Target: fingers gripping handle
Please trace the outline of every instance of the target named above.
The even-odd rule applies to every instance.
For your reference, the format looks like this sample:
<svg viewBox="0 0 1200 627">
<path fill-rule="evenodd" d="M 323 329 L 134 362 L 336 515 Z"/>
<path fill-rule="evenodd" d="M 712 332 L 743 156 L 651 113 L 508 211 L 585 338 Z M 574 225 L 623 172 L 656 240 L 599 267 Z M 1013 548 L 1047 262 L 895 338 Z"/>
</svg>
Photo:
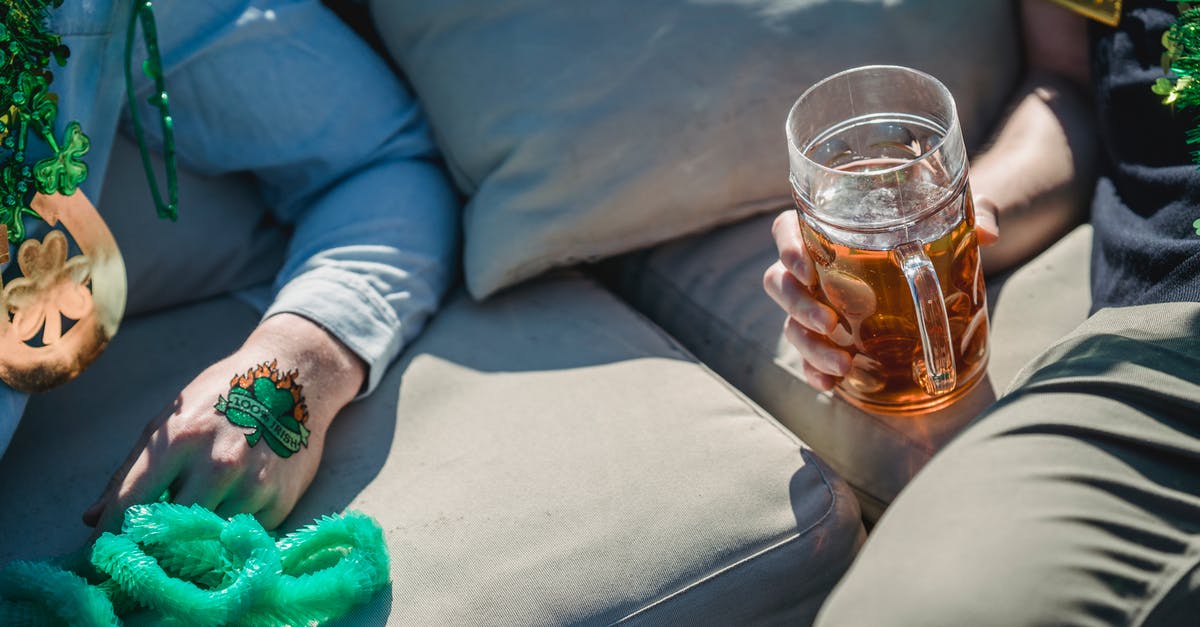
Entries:
<svg viewBox="0 0 1200 627">
<path fill-rule="evenodd" d="M 910 242 L 895 248 L 894 255 L 907 280 L 916 310 L 923 351 L 924 364 L 914 363 L 914 373 L 926 393 L 932 396 L 939 396 L 951 392 L 956 386 L 956 366 L 953 352 L 948 320 L 941 288 L 933 266 L 920 242 Z"/>
</svg>

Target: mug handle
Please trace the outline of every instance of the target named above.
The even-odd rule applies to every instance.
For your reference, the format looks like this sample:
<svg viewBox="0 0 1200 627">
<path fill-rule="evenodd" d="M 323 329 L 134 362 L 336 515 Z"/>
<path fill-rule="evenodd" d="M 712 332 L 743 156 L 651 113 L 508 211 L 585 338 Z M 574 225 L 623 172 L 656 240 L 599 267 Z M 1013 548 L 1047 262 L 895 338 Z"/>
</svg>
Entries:
<svg viewBox="0 0 1200 627">
<path fill-rule="evenodd" d="M 942 292 L 934 267 L 925 252 L 922 242 L 907 242 L 893 250 L 893 254 L 905 276 L 913 299 L 923 348 L 924 364 L 914 364 L 914 374 L 927 394 L 931 396 L 940 396 L 950 392 L 956 387 L 956 367 L 947 314 Z"/>
</svg>

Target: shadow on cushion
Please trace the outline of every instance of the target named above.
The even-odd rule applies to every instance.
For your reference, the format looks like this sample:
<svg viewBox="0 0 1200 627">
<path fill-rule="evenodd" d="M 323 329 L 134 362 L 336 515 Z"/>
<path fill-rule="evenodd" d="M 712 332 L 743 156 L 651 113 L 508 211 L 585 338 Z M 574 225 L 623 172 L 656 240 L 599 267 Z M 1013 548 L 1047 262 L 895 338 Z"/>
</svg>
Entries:
<svg viewBox="0 0 1200 627">
<path fill-rule="evenodd" d="M 672 339 L 590 281 L 566 277 L 525 286 L 481 306 L 458 293 L 372 396 L 345 409 L 329 436 L 320 473 L 283 528 L 289 530 L 333 509 L 354 508 L 377 518 L 385 531 L 392 558 L 392 587 L 343 622 L 352 625 L 696 623 L 808 623 L 856 552 L 864 536 L 857 505 L 848 487 L 802 443 L 678 346 Z M 65 553 L 78 548 L 90 532 L 77 518 L 127 453 L 142 427 L 201 368 L 232 350 L 256 322 L 257 314 L 237 300 L 224 298 L 129 320 L 109 350 L 87 373 L 65 387 L 34 399 L 8 453 L 0 462 L 0 502 L 17 505 L 0 509 L 0 562 Z"/>
</svg>

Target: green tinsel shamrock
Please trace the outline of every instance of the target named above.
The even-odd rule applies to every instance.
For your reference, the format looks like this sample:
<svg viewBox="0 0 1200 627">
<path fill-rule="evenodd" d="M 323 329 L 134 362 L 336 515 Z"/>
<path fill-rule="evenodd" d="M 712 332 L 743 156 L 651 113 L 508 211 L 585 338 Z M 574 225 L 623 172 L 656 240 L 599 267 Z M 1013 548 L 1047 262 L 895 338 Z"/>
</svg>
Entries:
<svg viewBox="0 0 1200 627">
<path fill-rule="evenodd" d="M 20 85 L 20 90 L 25 96 L 25 109 L 29 118 L 44 129 L 50 129 L 57 116 L 57 105 L 49 90 L 49 78 L 45 76 L 37 76 L 32 73 L 21 74 Z"/>
<path fill-rule="evenodd" d="M 90 148 L 90 141 L 80 128 L 78 122 L 71 122 L 66 129 L 63 145 L 59 147 L 57 154 L 40 161 L 33 168 L 39 191 L 45 194 L 59 193 L 71 196 L 87 176 L 88 169 L 82 158 Z"/>
</svg>

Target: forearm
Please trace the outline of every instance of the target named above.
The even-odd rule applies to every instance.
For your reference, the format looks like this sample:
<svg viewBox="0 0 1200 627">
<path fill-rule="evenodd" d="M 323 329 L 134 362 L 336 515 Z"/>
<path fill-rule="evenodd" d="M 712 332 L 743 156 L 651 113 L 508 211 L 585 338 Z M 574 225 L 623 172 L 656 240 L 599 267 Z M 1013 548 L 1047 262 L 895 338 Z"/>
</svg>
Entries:
<svg viewBox="0 0 1200 627">
<path fill-rule="evenodd" d="M 402 348 L 416 336 L 453 281 L 457 247 L 458 222 L 454 196 L 444 174 L 433 164 L 417 160 L 384 158 L 343 181 L 296 217 L 287 259 L 277 279 L 275 298 L 267 314 L 295 313 L 319 324 L 363 360 L 367 367 L 367 383 L 359 392 L 369 393 Z"/>
<path fill-rule="evenodd" d="M 1049 246 L 1085 216 L 1094 180 L 1097 158 L 1091 111 L 1077 84 L 1045 71 L 1035 71 L 1029 75 L 1014 99 L 1015 105 L 1001 126 L 990 148 L 973 161 L 971 179 L 973 193 L 995 203 L 1001 235 L 997 244 L 983 251 L 985 271 L 992 273 L 1007 269 L 1027 259 Z"/>
<path fill-rule="evenodd" d="M 379 56 L 318 1 L 263 0 L 255 5 L 275 17 L 230 23 L 197 36 L 163 41 L 163 57 L 172 80 L 172 109 L 177 119 L 190 121 L 175 128 L 180 157 L 194 168 L 208 173 L 252 172 L 277 221 L 292 228 L 292 237 L 265 318 L 287 313 L 311 320 L 352 351 L 367 366 L 365 383 L 354 388 L 355 393 L 369 393 L 390 364 L 436 309 L 457 272 L 458 200 L 440 164 L 417 100 Z M 170 3 L 160 24 L 237 16 L 219 11 L 224 3 Z M 230 111 L 230 115 L 213 117 L 215 110 Z"/>
</svg>

